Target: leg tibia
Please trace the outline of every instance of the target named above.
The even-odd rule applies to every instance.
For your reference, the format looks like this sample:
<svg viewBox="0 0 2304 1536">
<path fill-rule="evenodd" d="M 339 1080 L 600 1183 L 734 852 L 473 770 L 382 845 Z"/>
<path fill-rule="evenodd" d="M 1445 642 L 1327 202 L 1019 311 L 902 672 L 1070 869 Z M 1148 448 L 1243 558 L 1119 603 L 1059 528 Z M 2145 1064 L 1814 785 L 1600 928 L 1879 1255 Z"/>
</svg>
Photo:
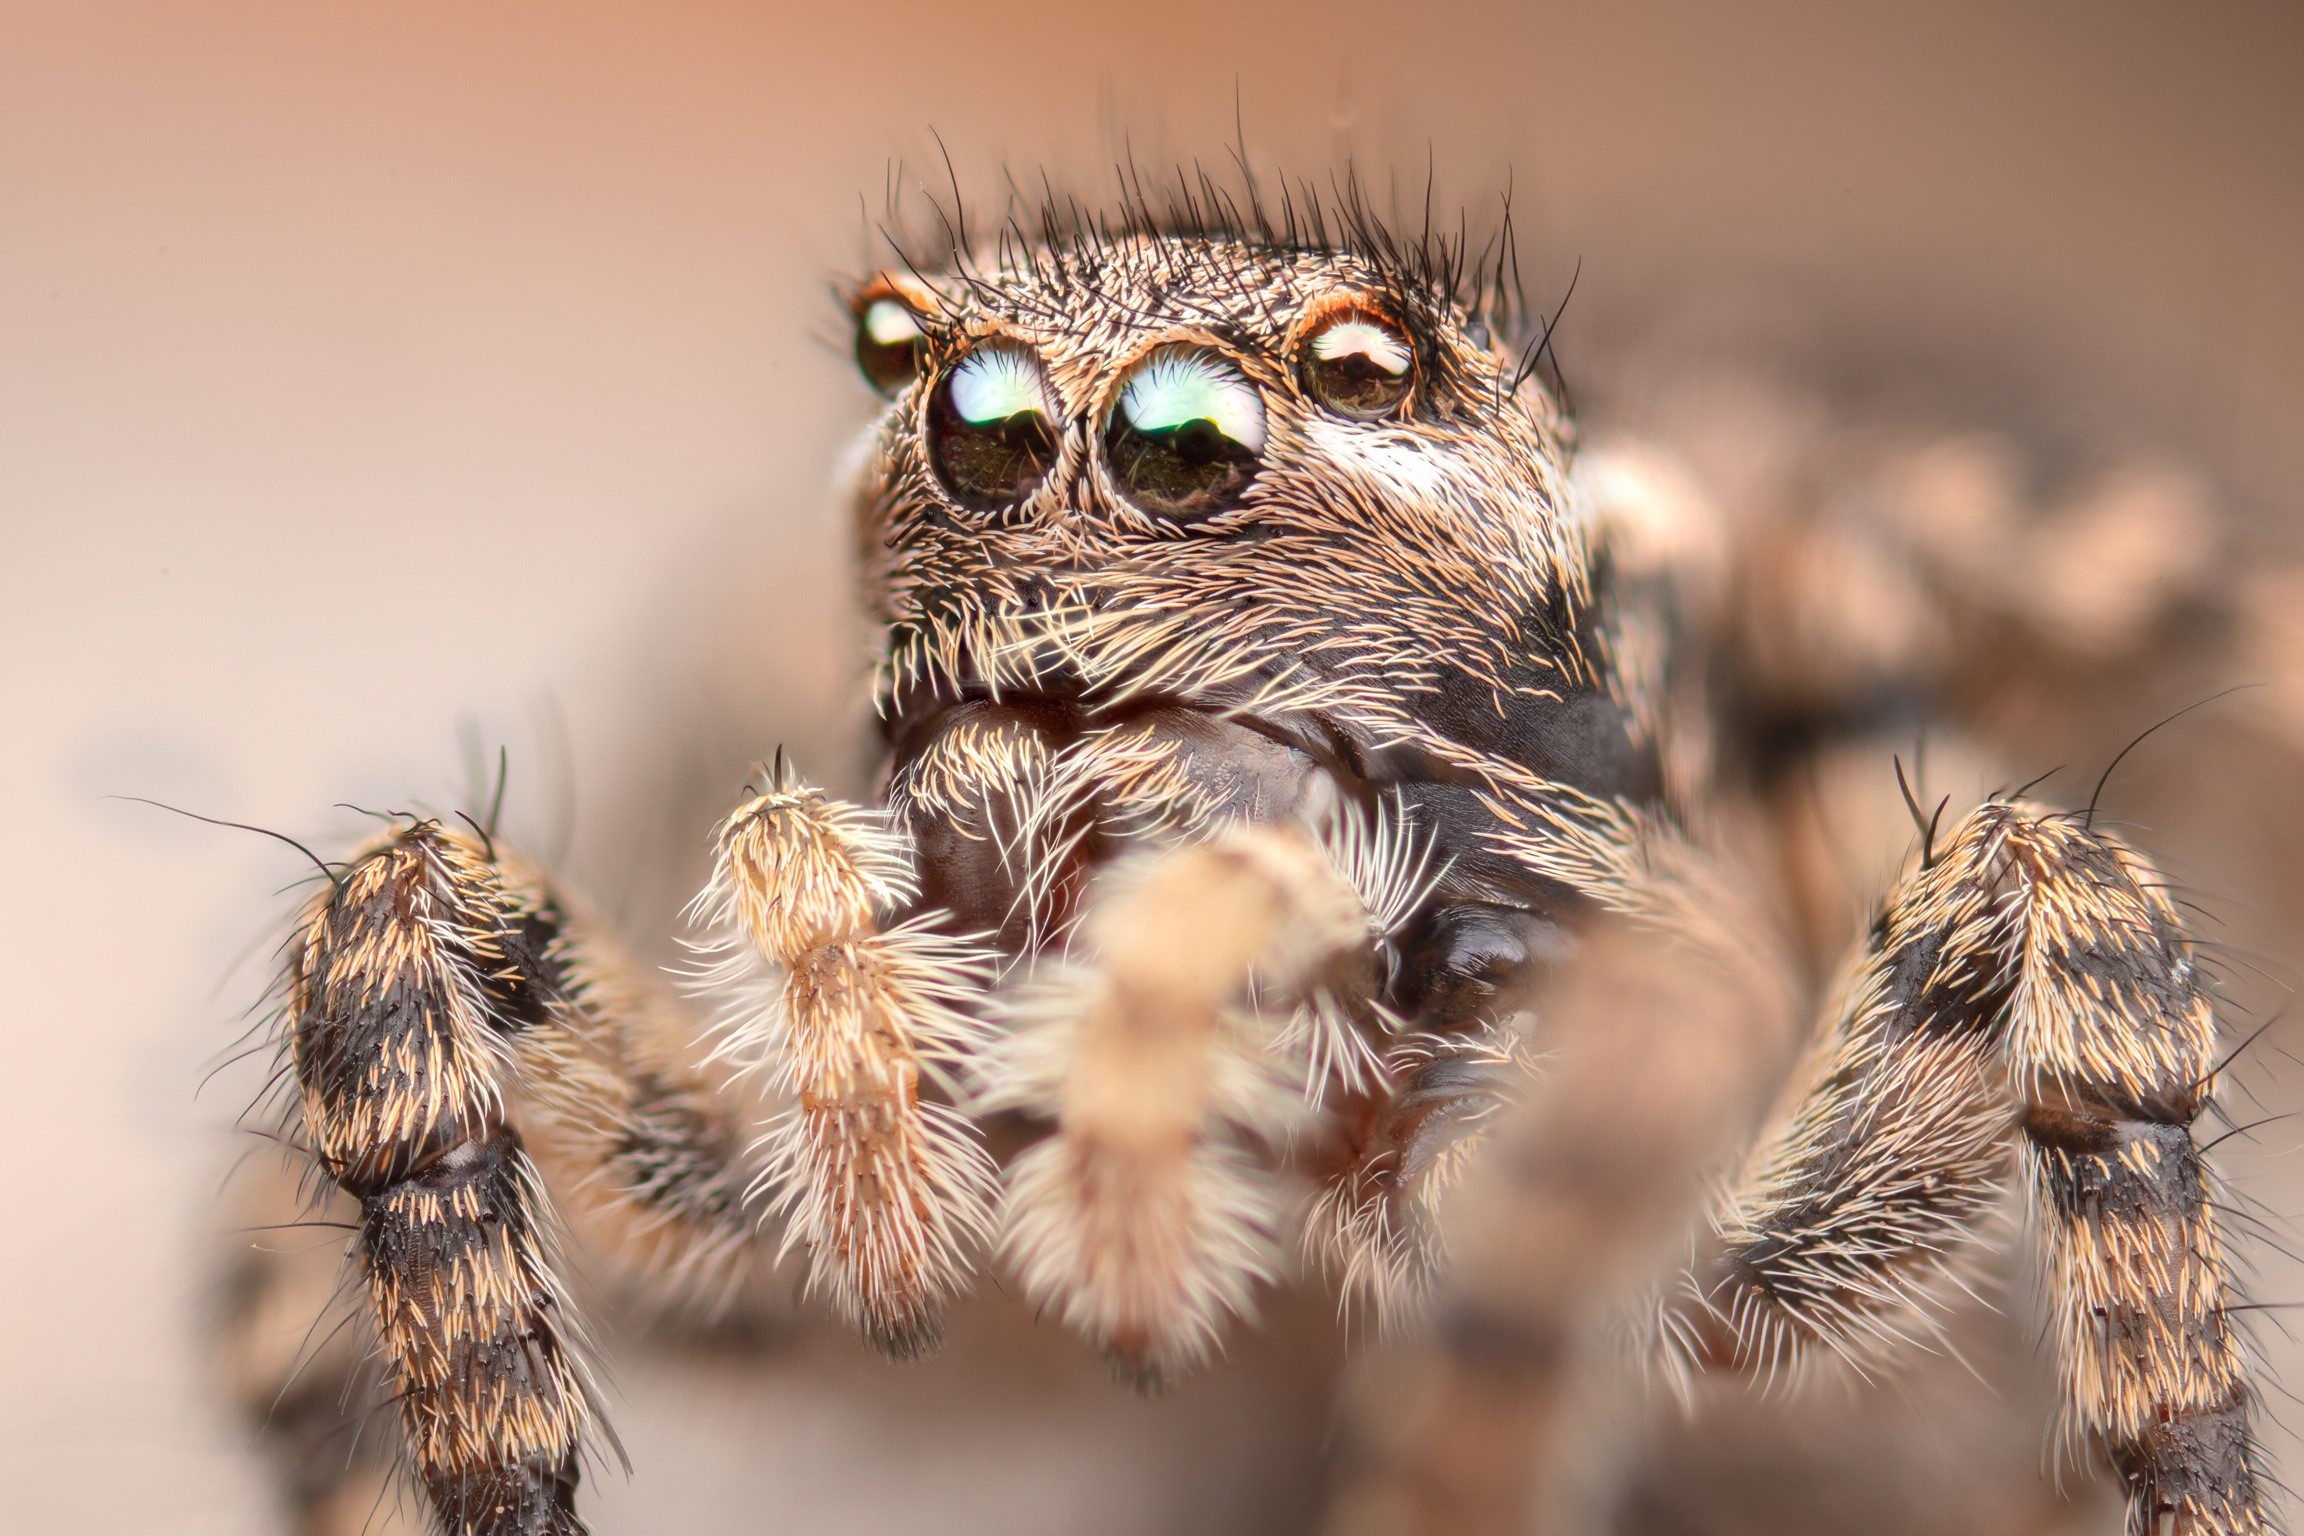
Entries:
<svg viewBox="0 0 2304 1536">
<path fill-rule="evenodd" d="M 397 1402 L 408 1458 L 436 1512 L 455 1531 L 576 1530 L 569 1508 L 580 1447 L 595 1418 L 569 1340 L 568 1307 L 548 1256 L 553 1213 L 656 1303 L 711 1308 L 730 1299 L 759 1256 L 746 1138 L 759 1115 L 731 1071 L 711 1063 L 675 1000 L 605 932 L 506 848 L 420 821 L 375 845 L 303 916 L 291 946 L 284 1025 L 298 1091 L 298 1134 L 343 1194 L 334 1207 L 353 1228 L 356 1318 L 315 1322 L 330 1294 L 291 1254 L 252 1249 L 238 1278 L 234 1324 L 245 1394 L 284 1456 L 299 1503 L 322 1531 L 351 1509 L 357 1530 L 374 1504 L 377 1436 L 359 1422 L 372 1394 Z M 280 1307 L 302 1313 L 282 1345 L 265 1346 Z M 362 1360 L 371 1339 L 382 1391 L 370 1394 Z M 538 1166 L 560 1189 L 559 1209 L 549 1215 Z"/>
<path fill-rule="evenodd" d="M 2257 1532 L 2266 1526 L 2258 1501 L 2244 1359 L 2226 1315 L 2229 1286 L 2207 1192 L 2208 1176 L 2187 1126 L 2130 1122 L 2075 1137 L 2059 1126 L 2054 1144 L 2035 1137 L 2026 1161 L 2043 1228 L 2056 1330 L 2070 1408 L 2077 1422 L 2097 1432 L 2131 1492 L 2130 1525 L 2136 1536 Z"/>
<path fill-rule="evenodd" d="M 566 1343 L 560 1300 L 538 1230 L 542 1196 L 514 1132 L 502 1126 L 484 1140 L 465 1141 L 408 1178 L 364 1199 L 360 1250 L 382 1346 L 397 1365 L 407 1446 L 443 1524 L 452 1532 L 574 1532 L 582 1529 L 572 1513 L 580 1439 L 590 1415 L 585 1389 Z"/>
</svg>

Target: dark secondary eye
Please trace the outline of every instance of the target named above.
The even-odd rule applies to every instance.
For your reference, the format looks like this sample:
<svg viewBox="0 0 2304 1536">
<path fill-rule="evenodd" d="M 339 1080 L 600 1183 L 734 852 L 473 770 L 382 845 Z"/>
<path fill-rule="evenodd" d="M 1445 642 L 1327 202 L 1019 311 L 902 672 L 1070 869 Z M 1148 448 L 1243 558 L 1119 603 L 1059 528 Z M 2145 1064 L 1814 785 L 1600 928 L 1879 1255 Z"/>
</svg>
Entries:
<svg viewBox="0 0 2304 1536">
<path fill-rule="evenodd" d="M 1304 386 L 1313 397 L 1332 410 L 1357 419 L 1376 419 L 1392 414 L 1408 394 L 1414 378 L 1415 356 L 1412 342 L 1391 324 L 1364 312 L 1347 310 L 1320 327 L 1306 341 L 1301 367 Z"/>
<path fill-rule="evenodd" d="M 858 314 L 855 349 L 858 366 L 873 387 L 886 395 L 895 395 L 917 376 L 926 339 L 916 314 L 901 302 L 885 295 L 868 301 Z"/>
<path fill-rule="evenodd" d="M 1146 511 L 1181 522 L 1202 518 L 1233 505 L 1254 475 L 1266 438 L 1265 410 L 1259 393 L 1230 361 L 1208 350 L 1181 348 L 1152 354 L 1129 376 L 1113 409 L 1104 440 L 1110 470 L 1132 501 Z"/>
<path fill-rule="evenodd" d="M 941 482 L 957 501 L 981 511 L 1015 505 L 1037 487 L 1058 456 L 1058 436 L 1045 377 L 1038 363 L 1024 351 L 995 343 L 978 348 L 959 362 L 937 385 L 929 408 L 928 433 L 931 458 Z"/>
</svg>

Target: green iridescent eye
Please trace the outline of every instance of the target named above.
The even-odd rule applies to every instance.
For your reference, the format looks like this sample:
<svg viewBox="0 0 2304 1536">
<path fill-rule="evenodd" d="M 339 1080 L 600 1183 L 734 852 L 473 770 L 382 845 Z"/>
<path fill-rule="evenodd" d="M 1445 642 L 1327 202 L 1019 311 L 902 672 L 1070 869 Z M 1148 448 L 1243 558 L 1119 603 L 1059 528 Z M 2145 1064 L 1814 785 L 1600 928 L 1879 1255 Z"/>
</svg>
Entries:
<svg viewBox="0 0 2304 1536">
<path fill-rule="evenodd" d="M 868 301 L 858 313 L 855 352 L 858 366 L 870 383 L 883 394 L 894 396 L 917 376 L 925 344 L 925 333 L 913 311 L 895 298 L 883 296 Z"/>
<path fill-rule="evenodd" d="M 943 376 L 931 400 L 928 422 L 929 455 L 940 480 L 957 501 L 976 510 L 993 510 L 1013 505 L 1032 493 L 1056 461 L 1059 446 L 1049 388 L 1038 361 L 1020 349 L 996 343 L 977 348 Z"/>
<path fill-rule="evenodd" d="M 1390 323 L 1362 310 L 1343 310 L 1313 332 L 1305 344 L 1301 372 L 1306 391 L 1330 409 L 1355 419 L 1372 420 L 1394 414 L 1408 394 L 1414 380 L 1415 350 L 1409 338 Z"/>
<path fill-rule="evenodd" d="M 1234 505 L 1255 473 L 1267 437 L 1263 398 L 1228 358 L 1201 348 L 1175 348 L 1152 354 L 1129 377 L 1112 412 L 1103 443 L 1111 472 L 1133 502 L 1146 511 L 1177 521 L 1197 520 Z"/>
</svg>

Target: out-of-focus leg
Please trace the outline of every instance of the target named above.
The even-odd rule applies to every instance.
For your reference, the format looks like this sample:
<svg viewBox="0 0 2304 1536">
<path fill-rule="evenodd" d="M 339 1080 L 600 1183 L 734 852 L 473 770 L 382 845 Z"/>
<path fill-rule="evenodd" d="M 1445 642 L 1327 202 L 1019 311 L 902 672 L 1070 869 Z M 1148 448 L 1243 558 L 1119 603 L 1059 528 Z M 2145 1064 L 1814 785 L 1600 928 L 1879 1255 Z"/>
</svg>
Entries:
<svg viewBox="0 0 2304 1536">
<path fill-rule="evenodd" d="M 1357 1052 L 1348 1002 L 1371 996 L 1373 935 L 1368 907 L 1310 834 L 1294 829 L 1244 827 L 1124 862 L 1101 880 L 1076 947 L 1081 958 L 1042 976 L 1019 1003 L 1019 1029 L 989 1066 L 986 1106 L 1018 1108 L 1053 1121 L 1055 1134 L 1020 1157 L 1010 1172 L 1005 1244 L 1029 1292 L 1095 1341 L 1124 1375 L 1153 1386 L 1209 1354 L 1226 1319 L 1250 1312 L 1256 1286 L 1276 1276 L 1283 1201 L 1266 1159 L 1300 1128 L 1319 1080 Z"/>
</svg>

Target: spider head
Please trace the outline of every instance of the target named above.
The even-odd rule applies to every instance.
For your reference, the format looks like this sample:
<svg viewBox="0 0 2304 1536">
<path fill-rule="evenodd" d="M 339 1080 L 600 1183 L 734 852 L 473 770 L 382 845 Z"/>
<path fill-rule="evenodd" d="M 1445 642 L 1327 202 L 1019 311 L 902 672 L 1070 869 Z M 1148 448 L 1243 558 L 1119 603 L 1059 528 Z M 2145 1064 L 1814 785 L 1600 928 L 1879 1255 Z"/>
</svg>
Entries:
<svg viewBox="0 0 2304 1536">
<path fill-rule="evenodd" d="M 1098 826 L 1129 828 L 1115 797 L 1163 828 L 1219 816 L 1314 816 L 1333 797 L 1367 801 L 1448 782 L 1470 793 L 1494 763 L 1614 785 L 1637 750 L 1602 689 L 1592 637 L 1590 556 L 1568 500 L 1557 414 L 1490 321 L 1436 273 L 1389 247 L 1307 250 L 1229 239 L 1124 235 L 1060 243 L 934 274 L 883 272 L 854 291 L 857 360 L 889 402 L 870 439 L 854 497 L 867 599 L 880 631 L 879 705 L 889 741 L 891 801 L 919 809 L 925 781 L 1057 773 L 1102 786 Z M 925 821 L 967 823 L 948 794 Z"/>
</svg>

